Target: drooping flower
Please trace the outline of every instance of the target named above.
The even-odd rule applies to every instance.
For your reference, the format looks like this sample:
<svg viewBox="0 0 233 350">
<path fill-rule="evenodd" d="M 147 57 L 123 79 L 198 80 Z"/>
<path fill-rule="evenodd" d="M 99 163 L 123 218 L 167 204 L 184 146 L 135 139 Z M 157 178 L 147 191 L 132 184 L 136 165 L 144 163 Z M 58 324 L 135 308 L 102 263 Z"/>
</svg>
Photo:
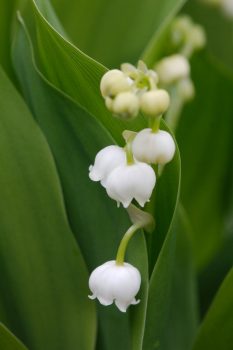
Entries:
<svg viewBox="0 0 233 350">
<path fill-rule="evenodd" d="M 91 180 L 96 181 L 100 181 L 103 186 L 106 178 L 113 169 L 117 167 L 121 164 L 123 163 L 124 164 L 126 160 L 126 155 L 124 150 L 120 147 L 115 145 L 110 145 L 112 146 L 107 146 L 97 153 L 94 164 L 89 167 L 89 176 Z"/>
<path fill-rule="evenodd" d="M 134 198 L 142 208 L 149 200 L 156 182 L 156 178 L 155 173 L 151 166 L 145 163 L 140 162 L 136 162 L 129 165 L 125 162 L 125 163 L 120 165 L 113 170 L 106 179 L 105 183 L 105 187 L 108 194 L 111 198 L 115 200 L 119 203 L 122 203 L 126 209 Z"/>
<path fill-rule="evenodd" d="M 143 162 L 157 164 L 165 164 L 169 162 L 173 158 L 175 151 L 175 144 L 173 138 L 168 132 L 161 130 L 156 131 L 158 132 L 154 132 L 149 128 L 144 129 L 137 134 L 132 143 L 132 150 L 135 158 L 140 161 Z"/>
<path fill-rule="evenodd" d="M 140 300 L 136 301 L 135 297 L 138 292 L 140 288 L 141 280 L 140 272 L 136 268 L 130 264 L 124 262 L 122 265 L 117 265 L 115 260 L 109 261 L 98 267 L 93 271 L 89 279 L 89 287 L 93 295 L 88 297 L 91 299 L 97 298 L 101 304 L 106 306 L 110 305 L 114 302 L 120 311 L 125 312 L 130 304 L 136 304 L 140 302 Z"/>
</svg>

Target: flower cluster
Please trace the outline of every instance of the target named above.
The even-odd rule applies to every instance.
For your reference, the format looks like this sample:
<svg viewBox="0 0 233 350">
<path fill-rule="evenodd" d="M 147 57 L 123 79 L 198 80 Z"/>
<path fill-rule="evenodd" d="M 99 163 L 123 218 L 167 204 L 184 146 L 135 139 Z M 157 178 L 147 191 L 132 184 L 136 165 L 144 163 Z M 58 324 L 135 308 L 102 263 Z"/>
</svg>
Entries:
<svg viewBox="0 0 233 350">
<path fill-rule="evenodd" d="M 161 87 L 169 90 L 169 88 L 175 85 L 177 89 L 177 93 L 184 102 L 193 98 L 195 91 L 193 83 L 190 76 L 190 65 L 189 61 L 194 52 L 203 48 L 205 44 L 206 40 L 205 32 L 200 25 L 193 23 L 192 19 L 189 16 L 183 15 L 177 17 L 172 23 L 170 31 L 170 42 L 173 49 L 174 53 L 168 56 L 164 57 L 156 63 L 154 67 L 158 74 Z"/>
<path fill-rule="evenodd" d="M 144 63 L 140 61 L 137 67 L 127 63 L 122 65 L 120 70 L 114 69 L 107 72 L 102 78 L 100 84 L 101 93 L 105 100 L 106 107 L 116 116 L 126 119 L 135 118 L 141 111 L 147 118 L 150 126 L 138 132 L 124 131 L 123 136 L 126 142 L 125 148 L 115 145 L 107 146 L 98 152 L 95 158 L 94 165 L 89 166 L 89 176 L 92 181 L 99 181 L 106 190 L 109 197 L 117 201 L 118 207 L 121 204 L 131 212 L 130 216 L 133 223 L 124 236 L 119 247 L 116 260 L 106 262 L 93 271 L 89 280 L 89 287 L 93 294 L 90 298 L 93 299 L 97 298 L 101 304 L 107 306 L 114 302 L 120 311 L 125 312 L 129 304 L 137 304 L 135 297 L 139 290 L 141 281 L 140 272 L 133 266 L 124 262 L 125 250 L 129 240 L 136 230 L 150 226 L 153 221 L 150 215 L 133 206 L 137 213 L 132 215 L 132 201 L 134 200 L 142 207 L 149 201 L 156 182 L 156 174 L 152 164 L 165 164 L 172 160 L 175 152 L 175 144 L 171 135 L 166 131 L 160 129 L 160 121 L 163 113 L 167 111 L 170 101 L 168 93 L 164 90 L 158 88 L 158 76 L 156 72 L 148 69 Z M 136 217 L 136 221 L 132 217 Z"/>
<path fill-rule="evenodd" d="M 114 115 L 124 119 L 133 119 L 138 115 L 140 111 L 144 114 L 150 116 L 157 116 L 163 114 L 167 109 L 169 105 L 169 96 L 166 91 L 157 87 L 158 81 L 158 76 L 156 72 L 147 68 L 145 64 L 140 60 L 137 67 L 127 63 L 121 65 L 121 70 L 114 69 L 107 72 L 101 79 L 100 88 L 103 97 L 104 97 L 106 106 Z"/>
</svg>

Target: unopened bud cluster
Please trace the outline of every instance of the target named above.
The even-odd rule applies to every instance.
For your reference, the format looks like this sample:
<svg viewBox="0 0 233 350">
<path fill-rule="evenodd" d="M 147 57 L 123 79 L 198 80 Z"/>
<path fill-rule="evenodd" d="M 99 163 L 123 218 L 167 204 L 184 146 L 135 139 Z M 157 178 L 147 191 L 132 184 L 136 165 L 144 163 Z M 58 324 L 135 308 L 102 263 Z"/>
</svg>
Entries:
<svg viewBox="0 0 233 350">
<path fill-rule="evenodd" d="M 195 89 L 190 74 L 190 65 L 189 61 L 194 52 L 203 48 L 206 42 L 206 37 L 203 28 L 199 24 L 195 24 L 189 16 L 183 15 L 176 18 L 171 25 L 170 36 L 171 45 L 175 53 L 172 54 L 163 58 L 155 64 L 154 68 L 158 74 L 159 78 L 160 86 L 167 89 L 175 85 L 177 89 L 177 93 L 184 102 L 192 99 L 195 93 Z"/>
<path fill-rule="evenodd" d="M 158 81 L 158 74 L 153 70 L 149 70 L 143 62 L 140 60 L 137 67 L 127 63 L 122 65 L 120 70 L 116 69 L 111 70 L 104 74 L 101 80 L 100 85 L 101 93 L 105 100 L 105 105 L 114 115 L 124 119 L 133 119 L 138 115 L 140 111 L 148 117 L 155 117 L 166 112 L 170 101 L 168 93 L 164 90 L 157 87 Z"/>
</svg>

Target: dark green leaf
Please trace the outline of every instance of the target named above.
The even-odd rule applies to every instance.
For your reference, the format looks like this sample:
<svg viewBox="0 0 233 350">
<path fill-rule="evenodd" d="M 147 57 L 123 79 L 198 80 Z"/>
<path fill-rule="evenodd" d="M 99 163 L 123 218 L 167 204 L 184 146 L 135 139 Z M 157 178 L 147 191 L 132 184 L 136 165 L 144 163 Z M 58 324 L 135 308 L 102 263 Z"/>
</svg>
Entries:
<svg viewBox="0 0 233 350">
<path fill-rule="evenodd" d="M 74 345 L 81 349 L 91 350 L 94 344 L 95 330 L 95 314 L 94 305 L 87 298 L 87 287 L 88 277 L 85 265 L 77 245 L 70 230 L 65 212 L 62 194 L 53 159 L 45 139 L 24 103 L 1 69 L 0 74 L 0 102 L 1 118 L 0 157 L 1 161 L 0 184 L 0 194 L 1 198 L 0 209 L 1 232 L 0 237 L 0 273 L 1 277 L 0 294 L 1 303 L 4 307 L 5 324 L 32 350 L 73 349 Z"/>
<path fill-rule="evenodd" d="M 233 291 L 233 268 L 231 270 L 225 279 L 218 292 L 205 318 L 201 325 L 196 339 L 194 345 L 193 350 L 208 350 L 206 349 L 217 350 L 221 349 L 228 350 L 232 350 L 233 338 L 233 297 L 232 299 Z"/>
<path fill-rule="evenodd" d="M 65 2 L 53 0 L 54 5 L 62 22 L 70 35 L 79 48 L 102 63 L 110 67 L 117 67 L 123 62 L 129 62 L 133 63 L 137 61 L 146 44 L 150 41 L 153 35 L 155 41 L 158 33 L 175 14 L 183 4 L 185 0 L 151 0 L 147 1 L 133 0 L 124 1 L 124 0 L 111 1 L 97 0 L 93 1 L 89 0 L 82 0 L 78 1 L 68 0 Z"/>
<path fill-rule="evenodd" d="M 27 350 L 27 348 L 8 330 L 4 325 L 0 323 L 0 348 L 4 350 Z"/>
<path fill-rule="evenodd" d="M 109 199 L 104 190 L 98 183 L 92 183 L 88 177 L 88 167 L 93 161 L 98 150 L 105 146 L 114 142 L 107 131 L 91 116 L 68 98 L 48 84 L 40 75 L 33 65 L 28 39 L 20 26 L 14 48 L 14 60 L 17 72 L 21 82 L 25 96 L 32 108 L 36 117 L 48 140 L 55 158 L 62 185 L 69 220 L 76 238 L 81 248 L 86 261 L 90 270 L 108 260 L 114 259 L 121 237 L 131 224 L 125 211 L 117 208 L 116 203 Z M 98 309 L 100 323 L 98 345 L 100 349 L 130 349 L 128 317 L 122 314 L 113 306 L 106 308 L 101 305 Z M 141 295 L 142 302 L 138 307 L 137 313 L 143 313 L 146 297 L 146 280 L 147 262 L 146 250 L 143 235 L 138 234 L 134 241 L 134 250 L 137 254 L 138 258 L 135 264 L 144 275 L 142 289 L 145 293 Z M 132 252 L 129 256 L 129 261 L 136 254 Z"/>
</svg>

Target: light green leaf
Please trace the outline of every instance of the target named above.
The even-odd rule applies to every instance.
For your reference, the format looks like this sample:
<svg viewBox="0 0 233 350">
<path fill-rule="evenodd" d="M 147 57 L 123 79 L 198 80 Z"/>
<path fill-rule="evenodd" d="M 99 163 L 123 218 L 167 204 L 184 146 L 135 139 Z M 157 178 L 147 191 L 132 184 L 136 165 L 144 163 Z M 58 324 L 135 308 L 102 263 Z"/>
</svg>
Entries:
<svg viewBox="0 0 233 350">
<path fill-rule="evenodd" d="M 48 2 L 44 0 L 32 1 L 35 14 L 37 26 L 37 33 L 40 58 L 42 62 L 42 71 L 48 80 L 58 88 L 66 93 L 76 101 L 86 110 L 97 118 L 109 131 L 118 142 L 122 142 L 121 134 L 124 129 L 133 127 L 136 128 L 142 123 L 137 120 L 130 123 L 126 123 L 116 118 L 112 118 L 112 116 L 105 106 L 104 101 L 100 93 L 100 80 L 107 69 L 99 63 L 86 55 L 63 38 L 45 19 L 37 6 L 37 2 L 43 10 L 47 8 L 47 16 L 52 13 Z M 49 20 L 53 21 L 53 15 L 51 15 Z"/>
<path fill-rule="evenodd" d="M 231 269 L 220 288 L 210 308 L 201 325 L 196 339 L 194 345 L 193 350 L 205 350 L 209 349 L 214 350 L 222 349 L 227 350 L 231 350 L 233 342 L 233 297 L 232 299 L 233 291 L 233 269 Z"/>
<path fill-rule="evenodd" d="M 191 237 L 190 226 L 185 211 L 180 205 L 178 209 L 175 228 L 177 240 L 176 241 L 176 246 L 174 266 L 174 273 L 172 278 L 172 282 L 170 306 L 170 310 L 165 334 L 162 341 L 161 349 L 166 350 L 190 350 L 196 333 L 198 322 L 197 288 L 195 278 L 191 242 Z"/>
<path fill-rule="evenodd" d="M 88 176 L 88 168 L 94 160 L 97 151 L 107 145 L 114 143 L 108 132 L 95 119 L 73 102 L 46 82 L 33 65 L 28 39 L 20 25 L 14 47 L 14 62 L 25 96 L 48 140 L 55 158 L 62 185 L 69 220 L 76 238 L 81 248 L 90 271 L 106 261 L 114 259 L 120 239 L 131 224 L 127 214 L 125 210 L 117 208 L 116 203 L 109 199 L 104 190 L 98 183 L 91 182 Z M 99 337 L 97 343 L 98 349 L 130 349 L 129 319 L 127 315 L 121 314 L 114 305 L 107 308 L 102 306 L 98 306 L 99 320 Z M 143 313 L 146 298 L 147 270 L 147 258 L 143 234 L 138 233 L 132 243 L 135 250 L 127 256 L 130 263 L 132 257 L 136 254 L 138 258 L 135 264 L 144 275 L 140 298 L 142 302 L 137 308 L 137 314 Z"/>
<path fill-rule="evenodd" d="M 27 350 L 27 348 L 23 345 L 21 341 L 15 337 L 13 333 L 11 333 L 1 322 L 0 325 L 0 348 L 6 350 Z"/>
<path fill-rule="evenodd" d="M 150 262 L 153 269 L 150 281 L 149 290 L 143 347 L 144 350 L 148 350 L 161 347 L 163 350 L 163 340 L 166 335 L 166 331 L 167 323 L 170 311 L 170 303 L 172 287 L 172 278 L 174 270 L 176 234 L 174 219 L 179 196 L 180 178 L 180 163 L 179 152 L 178 147 L 173 161 L 164 168 L 162 176 L 159 178 L 156 190 L 155 205 L 153 209 L 155 212 L 156 224 L 156 228 L 150 241 Z M 157 255 L 158 257 L 156 262 Z"/>
<path fill-rule="evenodd" d="M 26 106 L 1 69 L 0 74 L 0 106 L 1 114 L 0 121 L 1 125 L 0 150 L 1 167 L 0 178 L 0 194 L 1 198 L 0 209 L 1 230 L 0 235 L 0 255 L 1 259 L 0 270 L 1 279 L 0 290 L 0 299 L 5 311 L 6 324 L 32 350 L 73 349 L 74 345 L 81 349 L 91 350 L 94 344 L 95 330 L 95 313 L 94 306 L 87 298 L 87 287 L 88 277 L 86 268 L 79 249 L 70 230 L 65 212 L 62 194 L 53 159 L 45 139 Z"/>
<path fill-rule="evenodd" d="M 133 0 L 123 1 L 125 0 L 111 1 L 95 0 L 94 2 L 90 0 L 81 0 L 77 1 L 67 0 L 65 3 L 61 1 L 53 0 L 54 5 L 62 22 L 73 40 L 80 49 L 104 64 L 111 67 L 116 67 L 124 61 L 133 63 L 137 61 L 146 44 L 150 41 L 153 34 L 155 41 L 158 33 L 175 14 L 185 2 L 184 0 L 153 0 L 147 1 Z"/>
</svg>

